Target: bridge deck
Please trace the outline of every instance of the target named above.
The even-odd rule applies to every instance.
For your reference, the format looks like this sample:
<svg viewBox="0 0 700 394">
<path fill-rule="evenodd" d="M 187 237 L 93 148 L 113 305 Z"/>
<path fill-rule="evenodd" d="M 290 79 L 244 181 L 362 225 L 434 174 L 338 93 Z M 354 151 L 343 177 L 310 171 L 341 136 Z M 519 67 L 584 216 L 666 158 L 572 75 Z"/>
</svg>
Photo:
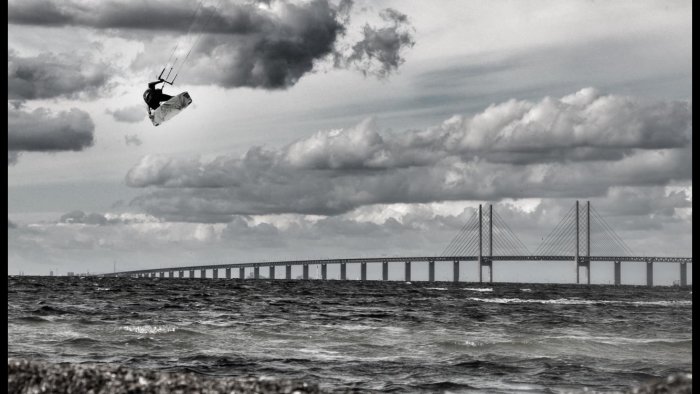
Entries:
<svg viewBox="0 0 700 394">
<path fill-rule="evenodd" d="M 479 256 L 420 256 L 418 257 L 385 257 L 363 258 L 335 259 L 296 260 L 288 261 L 255 262 L 173 267 L 127 271 L 112 273 L 100 274 L 100 276 L 118 276 L 153 273 L 172 271 L 180 271 L 233 268 L 263 267 L 280 266 L 327 264 L 356 263 L 410 262 L 451 261 L 479 261 Z M 675 263 L 692 263 L 692 257 L 664 257 L 642 256 L 579 256 L 579 261 L 601 261 L 642 262 Z M 482 256 L 482 260 L 489 261 L 562 261 L 573 262 L 575 256 Z"/>
</svg>

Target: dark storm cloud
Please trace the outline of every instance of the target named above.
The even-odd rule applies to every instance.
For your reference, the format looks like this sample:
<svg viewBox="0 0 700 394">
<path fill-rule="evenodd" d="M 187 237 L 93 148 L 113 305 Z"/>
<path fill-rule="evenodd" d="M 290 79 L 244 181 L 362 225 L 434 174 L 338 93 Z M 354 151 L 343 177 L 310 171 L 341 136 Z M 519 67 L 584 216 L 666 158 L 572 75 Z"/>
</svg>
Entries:
<svg viewBox="0 0 700 394">
<path fill-rule="evenodd" d="M 118 1 L 102 1 L 87 7 L 79 2 L 60 0 L 22 0 L 8 2 L 8 23 L 15 24 L 41 26 L 77 26 L 104 29 L 131 29 L 187 32 L 195 20 L 193 27 L 206 32 L 243 34 L 257 29 L 267 21 L 254 4 L 234 4 L 220 1 L 218 8 L 204 4 L 197 10 L 197 3 L 185 0 L 171 1 L 128 2 Z"/>
<path fill-rule="evenodd" d="M 269 89 L 283 89 L 293 85 L 304 75 L 312 70 L 315 62 L 329 55 L 333 52 L 337 38 L 344 33 L 345 28 L 337 18 L 337 10 L 324 0 L 318 0 L 297 5 L 281 1 L 278 5 L 282 9 L 279 16 L 251 8 L 247 11 L 261 19 L 254 24 L 255 28 L 243 34 L 235 32 L 236 36 L 224 35 L 210 35 L 203 38 L 195 49 L 191 63 L 192 70 L 188 72 L 188 79 L 195 83 L 214 83 L 225 88 L 240 87 L 259 87 Z"/>
<path fill-rule="evenodd" d="M 75 26 L 105 29 L 127 35 L 137 32 L 159 30 L 176 37 L 148 34 L 149 45 L 155 48 L 144 51 L 134 62 L 133 68 L 156 67 L 153 54 L 163 49 L 165 42 L 169 52 L 176 42 L 182 50 L 194 45 L 186 66 L 187 82 L 195 84 L 215 84 L 224 88 L 247 87 L 270 89 L 284 89 L 293 85 L 303 76 L 313 70 L 315 62 L 335 56 L 337 65 L 352 66 L 379 76 L 385 76 L 396 69 L 404 61 L 398 51 L 414 44 L 408 29 L 406 16 L 394 10 L 384 10 L 380 16 L 391 26 L 379 28 L 364 26 L 363 39 L 354 45 L 349 55 L 339 55 L 337 48 L 339 38 L 345 36 L 353 1 L 344 0 L 335 5 L 326 0 L 316 0 L 295 4 L 284 0 L 271 1 L 239 3 L 223 2 L 216 7 L 204 5 L 197 10 L 193 1 L 127 2 L 105 1 L 88 8 L 78 2 L 38 1 L 13 1 L 8 6 L 8 23 L 47 26 Z"/>
<path fill-rule="evenodd" d="M 129 123 L 136 123 L 141 121 L 146 118 L 146 113 L 145 105 L 136 105 L 132 106 L 114 110 L 106 110 L 106 113 L 112 115 L 115 121 Z"/>
<path fill-rule="evenodd" d="M 94 124 L 89 114 L 81 110 L 74 108 L 68 111 L 53 113 L 49 110 L 44 108 L 39 108 L 32 111 L 16 110 L 8 107 L 8 151 L 9 161 L 12 162 L 12 154 L 16 160 L 18 151 L 35 151 L 49 152 L 62 151 L 79 151 L 91 146 L 94 141 Z"/>
<path fill-rule="evenodd" d="M 188 82 L 206 84 L 213 83 L 227 88 L 236 87 L 260 87 L 270 89 L 283 89 L 296 83 L 303 75 L 312 70 L 315 61 L 332 53 L 337 37 L 344 33 L 345 26 L 338 19 L 338 10 L 325 0 L 314 0 L 306 3 L 294 4 L 284 1 L 275 2 L 275 12 L 261 8 L 255 3 L 236 4 L 225 2 L 218 7 L 204 6 L 199 10 L 192 29 L 197 35 L 200 31 L 217 34 L 204 35 L 197 45 L 189 58 L 188 71 Z M 123 3 L 114 1 L 100 2 L 95 9 L 87 9 L 76 2 L 17 2 L 9 3 L 8 18 L 10 23 L 41 25 L 65 25 L 84 26 L 102 29 L 132 29 L 165 30 L 184 34 L 190 29 L 195 3 L 191 2 L 158 2 L 154 3 L 136 2 Z"/>
<path fill-rule="evenodd" d="M 44 53 L 31 57 L 22 57 L 10 49 L 8 53 L 8 100 L 22 100 L 43 99 L 59 97 L 75 98 L 82 94 L 88 97 L 93 97 L 106 87 L 110 77 L 111 67 L 101 63 L 93 63 L 83 56 L 78 56 L 74 54 L 56 54 Z"/>
<path fill-rule="evenodd" d="M 693 122 L 688 102 L 646 102 L 629 97 L 600 95 L 590 88 L 559 99 L 545 98 L 539 102 L 515 101 L 494 105 L 471 117 L 454 117 L 437 126 L 426 130 L 397 133 L 380 133 L 370 120 L 350 129 L 320 132 L 279 149 L 251 148 L 242 158 L 222 156 L 210 161 L 146 156 L 127 173 L 126 182 L 133 187 L 157 187 L 154 191 L 141 196 L 132 202 L 155 215 L 178 220 L 214 222 L 230 220 L 231 215 L 291 213 L 337 215 L 365 205 L 393 203 L 412 203 L 454 200 L 498 200 L 504 198 L 551 197 L 580 198 L 605 195 L 613 186 L 665 185 L 672 180 L 687 180 L 692 176 L 690 142 Z"/>
<path fill-rule="evenodd" d="M 336 65 L 352 65 L 365 74 L 373 74 L 381 77 L 385 77 L 392 72 L 397 70 L 405 60 L 401 55 L 402 49 L 413 47 L 415 41 L 411 33 L 411 26 L 406 15 L 392 9 L 385 9 L 380 14 L 383 20 L 391 24 L 390 26 L 378 28 L 366 24 L 363 29 L 363 39 L 352 46 L 351 54 L 344 56 L 336 55 Z"/>
<path fill-rule="evenodd" d="M 17 228 L 17 225 L 15 223 L 8 219 L 8 229 L 12 229 Z"/>
</svg>

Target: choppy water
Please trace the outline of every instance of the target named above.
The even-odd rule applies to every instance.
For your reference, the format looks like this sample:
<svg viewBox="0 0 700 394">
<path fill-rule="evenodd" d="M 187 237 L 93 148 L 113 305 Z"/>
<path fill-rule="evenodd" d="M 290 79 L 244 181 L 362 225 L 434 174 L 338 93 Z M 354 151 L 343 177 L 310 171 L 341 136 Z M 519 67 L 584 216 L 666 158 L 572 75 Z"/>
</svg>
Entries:
<svg viewBox="0 0 700 394">
<path fill-rule="evenodd" d="M 110 362 L 135 367 L 197 372 L 211 375 L 293 377 L 318 382 L 323 388 L 413 392 L 563 392 L 583 390 L 615 391 L 674 372 L 692 371 L 692 292 L 685 288 L 501 284 L 486 286 L 462 283 L 319 281 L 250 280 L 8 277 L 8 357 L 27 357 L 63 362 Z"/>
</svg>

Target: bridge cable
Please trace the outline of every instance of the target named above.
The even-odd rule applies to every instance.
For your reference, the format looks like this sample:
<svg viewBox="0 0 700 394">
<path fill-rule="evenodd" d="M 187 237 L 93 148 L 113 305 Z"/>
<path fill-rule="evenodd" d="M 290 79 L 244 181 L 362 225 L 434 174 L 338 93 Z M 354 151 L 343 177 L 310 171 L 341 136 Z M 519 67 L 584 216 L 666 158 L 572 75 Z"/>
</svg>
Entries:
<svg viewBox="0 0 700 394">
<path fill-rule="evenodd" d="M 596 218 L 598 222 L 602 224 L 603 228 L 608 230 L 612 237 L 612 239 L 616 241 L 623 250 L 623 252 L 631 256 L 635 254 L 628 246 L 625 241 L 620 238 L 619 236 L 597 211 L 593 207 L 592 211 L 594 214 L 594 218 Z"/>
<path fill-rule="evenodd" d="M 478 219 L 473 226 L 472 232 L 471 230 L 472 236 L 467 241 L 460 245 L 455 254 L 456 256 L 477 255 L 478 253 Z"/>
<path fill-rule="evenodd" d="M 570 217 L 573 218 L 572 214 L 575 210 L 575 206 L 570 208 L 564 216 L 551 232 L 545 237 L 543 241 L 538 247 L 535 251 L 535 255 L 549 255 L 544 253 L 545 252 L 549 253 L 552 249 L 552 248 L 558 246 L 554 243 L 559 240 L 561 236 L 562 232 L 564 232 L 570 222 Z"/>
<path fill-rule="evenodd" d="M 573 206 L 564 216 L 551 232 L 545 237 L 543 241 L 538 247 L 535 252 L 536 255 L 545 255 L 545 251 L 549 252 L 552 246 L 552 243 L 559 237 L 559 233 L 564 229 L 568 221 L 568 217 L 573 209 Z"/>
<path fill-rule="evenodd" d="M 452 239 L 448 246 L 443 250 L 443 256 L 446 256 L 448 251 L 452 251 L 456 244 L 462 240 L 465 236 L 468 227 L 471 223 L 476 213 L 472 213 L 472 216 L 465 223 L 462 227 Z"/>
<path fill-rule="evenodd" d="M 572 223 L 568 223 L 559 230 L 555 237 L 552 238 L 545 251 L 547 253 L 542 255 L 549 255 L 553 256 L 558 255 L 574 255 L 573 245 L 571 241 L 575 236 L 575 228 L 569 224 L 573 224 L 573 221 L 569 220 Z"/>
<path fill-rule="evenodd" d="M 513 239 L 515 239 L 517 245 L 519 245 L 525 251 L 525 255 L 529 255 L 530 253 L 528 248 L 527 247 L 520 239 L 510 227 L 505 220 L 496 213 L 494 212 L 495 213 L 496 221 L 501 224 L 505 228 L 507 232 L 509 232 Z"/>
<path fill-rule="evenodd" d="M 448 245 L 443 251 L 442 256 L 449 256 L 448 252 L 452 251 L 455 246 L 464 238 L 467 231 L 466 230 L 470 225 L 476 215 L 475 211 L 470 218 L 465 223 L 462 227 L 452 239 Z"/>
</svg>

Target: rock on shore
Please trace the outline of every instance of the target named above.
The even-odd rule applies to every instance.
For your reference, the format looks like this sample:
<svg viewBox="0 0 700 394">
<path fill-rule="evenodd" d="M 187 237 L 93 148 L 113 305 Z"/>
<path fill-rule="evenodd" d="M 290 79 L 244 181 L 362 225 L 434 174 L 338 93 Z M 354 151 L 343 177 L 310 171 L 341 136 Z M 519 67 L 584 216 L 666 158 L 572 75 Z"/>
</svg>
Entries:
<svg viewBox="0 0 700 394">
<path fill-rule="evenodd" d="M 677 374 L 673 374 L 664 379 L 660 379 L 631 389 L 628 393 L 633 394 L 649 394 L 653 393 L 676 394 L 692 394 L 692 373 L 679 373 Z"/>
<path fill-rule="evenodd" d="M 122 366 L 103 364 L 58 364 L 41 361 L 8 359 L 8 393 L 91 393 L 96 394 L 119 393 L 148 394 L 185 393 L 208 394 L 208 393 L 257 394 L 279 393 L 290 394 L 307 394 L 325 393 L 317 385 L 298 380 L 288 379 L 213 377 L 186 372 L 180 373 L 130 369 Z M 653 393 L 676 394 L 692 394 L 692 373 L 679 373 L 632 388 L 626 392 L 632 394 L 649 394 Z"/>
<path fill-rule="evenodd" d="M 317 385 L 298 380 L 282 379 L 213 377 L 200 375 L 193 373 L 177 373 L 146 370 L 134 370 L 120 366 L 96 364 L 60 364 L 37 361 L 8 359 L 8 393 L 138 393 L 143 394 L 190 393 L 234 393 L 238 394 L 259 393 L 313 394 L 322 392 Z"/>
</svg>

